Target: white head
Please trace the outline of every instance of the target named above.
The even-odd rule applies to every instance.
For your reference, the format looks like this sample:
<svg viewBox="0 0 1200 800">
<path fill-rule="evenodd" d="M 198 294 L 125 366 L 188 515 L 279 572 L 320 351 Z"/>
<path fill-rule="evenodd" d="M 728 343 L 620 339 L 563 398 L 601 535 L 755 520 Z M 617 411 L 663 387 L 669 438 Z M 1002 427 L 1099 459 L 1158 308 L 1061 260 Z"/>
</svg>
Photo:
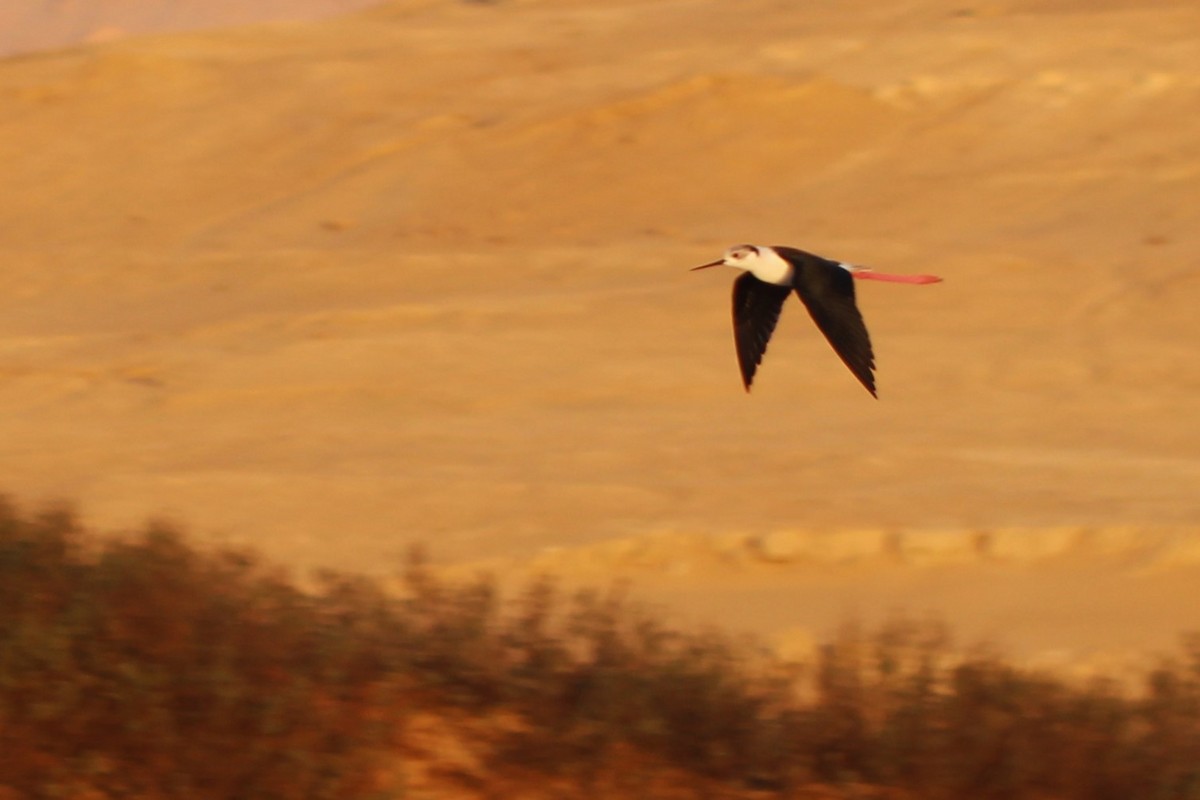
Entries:
<svg viewBox="0 0 1200 800">
<path fill-rule="evenodd" d="M 781 285 L 790 285 L 793 272 L 792 266 L 770 247 L 763 247 L 747 244 L 740 244 L 729 248 L 719 260 L 693 268 L 693 271 L 723 265 L 750 272 L 757 278 L 765 282 Z"/>
<path fill-rule="evenodd" d="M 693 268 L 693 271 L 711 267 L 724 265 L 751 272 L 753 266 L 761 257 L 761 251 L 759 247 L 748 244 L 740 244 L 728 248 L 721 259 Z"/>
</svg>

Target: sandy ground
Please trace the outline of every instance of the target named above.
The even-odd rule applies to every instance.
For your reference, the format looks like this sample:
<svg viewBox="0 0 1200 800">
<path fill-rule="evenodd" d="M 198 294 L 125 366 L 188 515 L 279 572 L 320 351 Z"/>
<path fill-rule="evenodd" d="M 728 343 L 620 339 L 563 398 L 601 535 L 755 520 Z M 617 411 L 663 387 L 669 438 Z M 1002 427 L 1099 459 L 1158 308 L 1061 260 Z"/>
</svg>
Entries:
<svg viewBox="0 0 1200 800">
<path fill-rule="evenodd" d="M 0 158 L 8 189 L 0 199 L 0 486 L 28 505 L 66 497 L 96 526 L 121 531 L 154 514 L 180 520 L 202 541 L 252 545 L 302 571 L 318 565 L 393 574 L 410 542 L 426 542 L 440 561 L 519 574 L 546 567 L 581 582 L 627 575 L 644 594 L 698 620 L 748 628 L 798 647 L 852 615 L 869 621 L 899 610 L 942 617 L 967 638 L 988 637 L 1021 656 L 1075 663 L 1158 654 L 1200 623 L 1200 357 L 1200 229 L 1200 7 L 1182 0 L 779 3 L 775 0 L 516 0 L 491 4 L 407 0 L 325 21 L 131 37 L 0 61 Z M 738 241 L 792 245 L 885 270 L 942 274 L 939 286 L 858 285 L 879 362 L 880 400 L 870 398 L 839 363 L 795 301 L 786 309 L 752 396 L 741 391 L 728 324 L 731 271 L 686 272 Z"/>
<path fill-rule="evenodd" d="M 0 6 L 0 56 L 38 52 L 42 50 L 113 40 L 139 34 L 221 27 L 260 21 L 285 22 L 322 18 L 380 4 L 381 0 L 5 0 Z"/>
</svg>

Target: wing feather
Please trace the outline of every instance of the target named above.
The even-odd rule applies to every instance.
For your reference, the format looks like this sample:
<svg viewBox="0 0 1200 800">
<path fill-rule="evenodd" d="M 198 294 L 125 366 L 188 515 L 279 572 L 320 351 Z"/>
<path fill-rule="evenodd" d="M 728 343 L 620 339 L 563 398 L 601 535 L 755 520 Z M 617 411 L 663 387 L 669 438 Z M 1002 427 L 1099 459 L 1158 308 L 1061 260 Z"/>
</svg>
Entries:
<svg viewBox="0 0 1200 800">
<path fill-rule="evenodd" d="M 872 395 L 877 397 L 874 375 L 875 365 L 873 351 L 868 332 L 855 300 L 855 285 L 850 272 L 828 260 L 807 254 L 796 276 L 796 291 L 816 324 L 837 354 L 855 376 Z"/>
<path fill-rule="evenodd" d="M 791 291 L 789 287 L 765 283 L 747 272 L 738 276 L 733 283 L 733 323 L 738 361 L 745 389 L 749 391 L 758 366 L 761 362 L 771 336 L 776 326 L 782 306 Z"/>
</svg>

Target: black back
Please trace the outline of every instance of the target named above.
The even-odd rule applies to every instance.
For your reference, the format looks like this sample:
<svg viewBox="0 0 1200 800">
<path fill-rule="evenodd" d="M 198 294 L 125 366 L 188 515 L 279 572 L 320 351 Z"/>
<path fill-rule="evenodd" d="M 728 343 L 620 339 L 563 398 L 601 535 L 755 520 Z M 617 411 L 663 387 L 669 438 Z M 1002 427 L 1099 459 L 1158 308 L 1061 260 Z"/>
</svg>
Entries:
<svg viewBox="0 0 1200 800">
<path fill-rule="evenodd" d="M 795 266 L 794 288 L 816 324 L 838 355 L 854 375 L 873 396 L 877 396 L 873 372 L 875 365 L 872 347 L 866 326 L 856 305 L 854 280 L 849 271 L 832 261 L 794 248 L 774 247 L 776 251 Z"/>
</svg>

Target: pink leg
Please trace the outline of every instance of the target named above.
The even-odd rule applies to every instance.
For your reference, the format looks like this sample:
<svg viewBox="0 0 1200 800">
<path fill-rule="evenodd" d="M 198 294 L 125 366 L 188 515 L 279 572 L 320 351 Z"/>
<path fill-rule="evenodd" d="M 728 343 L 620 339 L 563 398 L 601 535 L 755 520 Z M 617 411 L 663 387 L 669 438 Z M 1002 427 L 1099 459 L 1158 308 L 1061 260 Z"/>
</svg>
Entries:
<svg viewBox="0 0 1200 800">
<path fill-rule="evenodd" d="M 913 284 L 927 284 L 941 282 L 942 278 L 937 276 L 924 274 L 904 275 L 877 272 L 869 268 L 859 267 L 850 271 L 854 278 Z"/>
</svg>

